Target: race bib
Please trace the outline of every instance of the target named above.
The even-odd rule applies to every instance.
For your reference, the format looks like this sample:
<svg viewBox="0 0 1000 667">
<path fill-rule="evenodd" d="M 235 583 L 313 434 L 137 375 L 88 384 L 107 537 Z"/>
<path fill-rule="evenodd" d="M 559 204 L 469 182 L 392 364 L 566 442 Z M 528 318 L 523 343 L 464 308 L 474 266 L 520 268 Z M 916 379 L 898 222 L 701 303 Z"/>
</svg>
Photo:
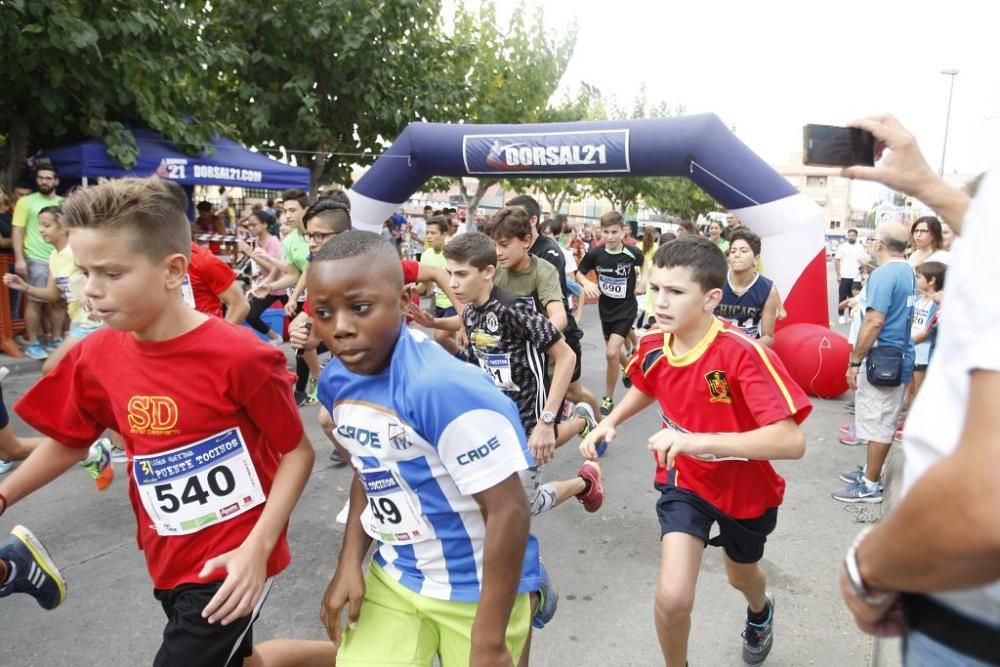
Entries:
<svg viewBox="0 0 1000 667">
<path fill-rule="evenodd" d="M 158 534 L 162 536 L 185 535 L 201 531 L 204 527 L 232 519 L 265 502 L 266 498 L 239 428 L 232 428 L 192 444 L 154 455 L 134 456 L 132 464 L 134 478 L 142 503 Z"/>
<path fill-rule="evenodd" d="M 369 536 L 384 543 L 395 544 L 411 544 L 430 539 L 433 535 L 412 502 L 407 491 L 402 487 L 392 471 L 384 468 L 360 471 L 367 498 L 367 505 L 361 516 L 362 527 Z"/>
<path fill-rule="evenodd" d="M 490 353 L 478 352 L 476 356 L 480 366 L 490 377 L 499 389 L 509 391 L 517 391 L 519 387 L 513 382 L 511 371 L 510 355 L 505 353 Z"/>
<path fill-rule="evenodd" d="M 193 288 L 189 276 L 185 275 L 184 279 L 181 286 L 181 294 L 186 305 L 193 309 L 197 308 L 193 292 Z"/>
<path fill-rule="evenodd" d="M 625 299 L 627 290 L 627 277 L 618 277 L 599 275 L 599 288 L 602 294 L 610 298 L 619 299 Z"/>
</svg>

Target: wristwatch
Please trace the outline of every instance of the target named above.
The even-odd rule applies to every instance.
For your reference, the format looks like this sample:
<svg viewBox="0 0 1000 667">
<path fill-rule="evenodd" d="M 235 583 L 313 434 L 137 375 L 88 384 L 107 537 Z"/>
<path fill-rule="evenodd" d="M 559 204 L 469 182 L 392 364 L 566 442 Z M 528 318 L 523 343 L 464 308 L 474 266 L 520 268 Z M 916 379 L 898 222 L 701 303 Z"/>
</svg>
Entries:
<svg viewBox="0 0 1000 667">
<path fill-rule="evenodd" d="M 893 592 L 883 592 L 876 595 L 871 593 L 862 579 L 857 559 L 857 550 L 862 541 L 873 527 L 869 526 L 862 530 L 857 536 L 845 555 L 844 566 L 852 591 L 857 598 L 869 605 L 876 606 L 883 604 L 893 596 Z"/>
<path fill-rule="evenodd" d="M 850 361 L 849 363 L 849 367 L 861 367 L 863 364 L 863 362 L 856 362 Z"/>
<path fill-rule="evenodd" d="M 547 425 L 553 425 L 555 422 L 556 416 L 553 412 L 545 410 L 539 415 L 539 420 L 543 423 Z"/>
</svg>

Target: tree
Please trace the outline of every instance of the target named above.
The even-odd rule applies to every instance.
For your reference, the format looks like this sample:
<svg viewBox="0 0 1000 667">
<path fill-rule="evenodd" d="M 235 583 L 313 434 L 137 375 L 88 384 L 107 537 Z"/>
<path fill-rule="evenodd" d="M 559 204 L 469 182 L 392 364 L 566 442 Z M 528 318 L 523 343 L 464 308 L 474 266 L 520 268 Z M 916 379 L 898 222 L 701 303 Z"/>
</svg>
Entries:
<svg viewBox="0 0 1000 667">
<path fill-rule="evenodd" d="M 553 122 L 563 119 L 561 110 L 549 108 L 549 101 L 562 79 L 576 43 L 576 26 L 571 24 L 565 35 L 550 33 L 545 26 L 543 9 L 540 5 L 528 17 L 523 2 L 517 5 L 506 28 L 498 27 L 493 0 L 483 0 L 477 12 L 470 12 L 462 4 L 457 5 L 454 23 L 454 39 L 464 41 L 466 58 L 450 62 L 450 69 L 464 85 L 464 104 L 461 115 L 455 119 L 473 123 L 492 124 Z M 464 179 L 459 179 L 459 187 L 467 208 L 467 219 L 472 219 L 480 201 L 490 187 L 501 179 L 479 177 L 475 190 L 470 191 Z"/>
<path fill-rule="evenodd" d="M 441 75 L 440 64 L 467 57 L 466 44 L 451 42 L 441 29 L 439 0 L 324 0 L 304 6 L 296 0 L 273 0 L 265 4 L 228 0 L 214 0 L 210 41 L 238 43 L 244 54 L 238 64 L 219 75 L 227 96 L 226 118 L 239 127 L 240 139 L 268 152 L 293 154 L 298 163 L 310 167 L 312 188 L 327 180 L 350 185 L 352 165 L 378 156 L 409 122 L 457 114 L 464 103 L 463 82 Z"/>
<path fill-rule="evenodd" d="M 700 215 L 716 210 L 717 204 L 715 200 L 689 179 L 681 177 L 651 178 L 651 182 L 643 196 L 643 200 L 646 205 L 659 212 L 669 214 L 683 219 L 694 220 Z"/>
<path fill-rule="evenodd" d="M 618 210 L 624 214 L 647 195 L 666 189 L 662 178 L 650 177 L 602 177 L 588 180 L 589 191 L 594 195 L 605 198 Z M 639 118 L 660 118 L 680 115 L 684 110 L 683 106 L 670 107 L 664 100 L 652 105 L 646 99 L 645 85 L 642 85 L 630 111 L 621 108 L 613 97 L 604 98 L 596 88 L 590 88 L 595 99 L 590 108 L 591 120 Z"/>
<path fill-rule="evenodd" d="M 10 0 L 0 4 L 0 38 L 4 46 L 4 65 L 0 70 L 0 181 L 9 188 L 24 174 L 27 156 L 36 150 L 87 137 L 104 138 L 110 154 L 128 168 L 134 164 L 138 152 L 130 125 L 143 125 L 157 131 L 194 154 L 206 146 L 212 133 L 226 130 L 215 114 L 218 98 L 212 93 L 211 72 L 230 61 L 236 52 L 228 45 L 211 44 L 199 37 L 211 18 L 209 2 L 195 0 L 179 4 L 165 0 L 117 0 L 111 3 L 100 0 Z"/>
</svg>

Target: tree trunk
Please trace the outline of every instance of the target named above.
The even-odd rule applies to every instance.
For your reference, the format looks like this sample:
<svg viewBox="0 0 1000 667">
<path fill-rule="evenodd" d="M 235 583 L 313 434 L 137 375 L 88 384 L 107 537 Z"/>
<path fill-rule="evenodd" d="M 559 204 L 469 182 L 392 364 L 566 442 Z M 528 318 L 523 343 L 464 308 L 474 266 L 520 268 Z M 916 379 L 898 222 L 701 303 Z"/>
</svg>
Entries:
<svg viewBox="0 0 1000 667">
<path fill-rule="evenodd" d="M 329 148 L 325 143 L 316 148 L 316 153 L 313 157 L 310 176 L 310 196 L 315 199 L 328 160 Z"/>
<path fill-rule="evenodd" d="M 460 180 L 460 193 L 466 206 L 466 219 L 467 229 L 470 224 L 475 224 L 475 217 L 478 205 L 489 188 L 499 182 L 497 179 L 479 179 L 476 190 L 470 198 L 465 182 Z"/>
<path fill-rule="evenodd" d="M 26 162 L 28 154 L 30 139 L 30 124 L 23 118 L 11 112 L 9 118 L 10 133 L 3 151 L 2 160 L 0 164 L 0 182 L 5 188 L 8 193 L 12 193 L 14 185 L 19 182 L 26 169 Z"/>
</svg>

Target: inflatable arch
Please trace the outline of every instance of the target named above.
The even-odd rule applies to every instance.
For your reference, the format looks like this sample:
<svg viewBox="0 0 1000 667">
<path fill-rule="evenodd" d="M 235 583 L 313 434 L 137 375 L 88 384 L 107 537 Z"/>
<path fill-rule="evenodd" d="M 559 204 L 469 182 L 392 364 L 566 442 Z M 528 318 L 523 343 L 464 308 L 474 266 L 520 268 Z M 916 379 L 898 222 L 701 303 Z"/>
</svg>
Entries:
<svg viewBox="0 0 1000 667">
<path fill-rule="evenodd" d="M 828 327 L 824 226 L 821 208 L 799 192 L 737 138 L 714 113 L 674 118 L 522 125 L 410 124 L 349 192 L 356 228 L 379 231 L 384 221 L 431 177 L 526 177 L 547 178 L 629 176 L 683 176 L 691 179 L 761 237 L 766 268 L 783 298 L 788 317 L 782 324 L 807 323 Z"/>
</svg>

